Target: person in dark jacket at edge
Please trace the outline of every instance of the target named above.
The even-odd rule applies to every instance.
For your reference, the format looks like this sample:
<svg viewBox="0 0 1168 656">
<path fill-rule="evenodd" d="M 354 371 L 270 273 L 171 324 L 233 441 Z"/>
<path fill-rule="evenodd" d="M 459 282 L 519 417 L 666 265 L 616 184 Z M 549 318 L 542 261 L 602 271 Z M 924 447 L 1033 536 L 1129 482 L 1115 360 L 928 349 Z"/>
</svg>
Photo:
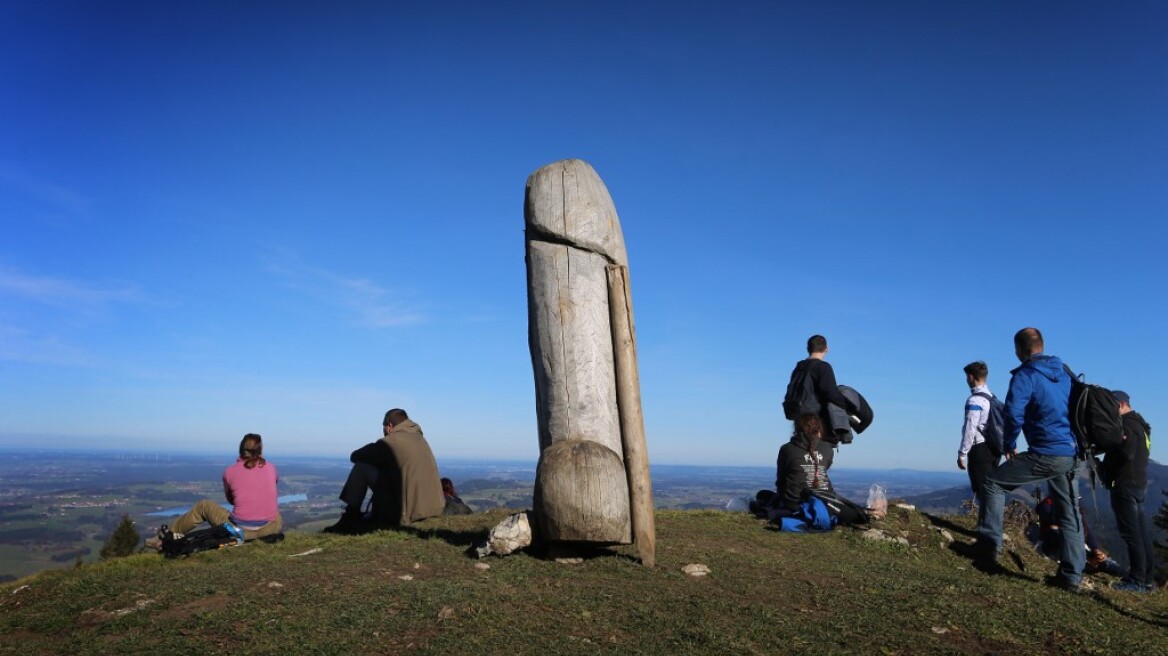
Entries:
<svg viewBox="0 0 1168 656">
<path fill-rule="evenodd" d="M 1145 509 L 1145 501 L 1151 437 L 1151 428 L 1147 421 L 1131 407 L 1129 394 L 1119 390 L 1112 392 L 1119 402 L 1124 436 L 1123 445 L 1106 453 L 1100 471 L 1109 492 L 1118 531 L 1127 548 L 1129 571 L 1125 577 L 1112 585 L 1113 589 L 1139 593 L 1152 592 L 1156 590 L 1153 535 Z"/>
<path fill-rule="evenodd" d="M 1059 357 L 1045 354 L 1043 336 L 1037 328 L 1029 327 L 1017 332 L 1014 337 L 1015 353 L 1022 365 L 1013 370 L 1005 403 L 1005 448 L 1007 460 L 988 475 L 983 487 L 984 504 L 980 507 L 975 568 L 991 574 L 1005 571 L 997 559 L 1002 548 L 1005 493 L 1021 486 L 1048 482 L 1063 539 L 1057 575 L 1047 578 L 1048 585 L 1074 592 L 1080 592 L 1086 555 L 1078 501 L 1078 476 L 1082 463 L 1078 453 L 1078 443 L 1070 428 L 1069 410 L 1071 379 Z M 1025 432 L 1028 450 L 1020 453 L 1016 450 L 1019 432 Z"/>
<path fill-rule="evenodd" d="M 859 414 L 860 409 L 840 391 L 832 365 L 824 359 L 829 349 L 826 338 L 821 335 L 812 335 L 807 342 L 808 358 L 797 363 L 791 374 L 791 383 L 805 376 L 812 390 L 818 407 L 810 410 L 818 415 L 823 427 L 830 427 L 832 423 L 828 404 L 834 404 L 847 410 L 849 415 Z M 839 441 L 833 432 L 825 428 L 822 439 L 816 447 L 822 455 L 824 472 L 831 468 L 834 458 L 834 451 Z M 788 396 L 792 391 L 789 383 Z"/>
</svg>

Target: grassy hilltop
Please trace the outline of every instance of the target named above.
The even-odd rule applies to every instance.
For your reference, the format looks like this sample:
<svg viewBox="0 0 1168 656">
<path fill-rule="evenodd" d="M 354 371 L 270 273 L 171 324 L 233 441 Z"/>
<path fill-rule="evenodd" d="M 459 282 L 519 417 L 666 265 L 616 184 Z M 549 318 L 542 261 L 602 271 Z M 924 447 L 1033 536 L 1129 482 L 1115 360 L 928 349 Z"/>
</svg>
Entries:
<svg viewBox="0 0 1168 656">
<path fill-rule="evenodd" d="M 1168 642 L 1168 594 L 1134 595 L 1106 590 L 1108 578 L 1099 576 L 1095 593 L 1075 595 L 1041 585 L 1054 566 L 1036 555 L 1015 531 L 1008 575 L 988 576 L 972 569 L 963 553 L 973 534 L 971 517 L 935 517 L 894 507 L 877 528 L 910 544 L 868 540 L 856 529 L 839 529 L 827 534 L 778 534 L 747 514 L 710 511 L 658 511 L 657 568 L 641 567 L 631 546 L 607 551 L 573 565 L 524 554 L 475 561 L 464 550 L 507 513 L 431 519 L 406 532 L 388 531 L 353 537 L 293 532 L 279 545 L 253 544 L 171 561 L 152 553 L 42 574 L 0 587 L 0 653 L 38 654 L 183 653 L 313 654 L 456 653 L 664 653 L 1087 654 L 1160 653 Z M 712 573 L 696 579 L 680 571 L 688 563 L 706 564 Z M 957 541 L 947 544 L 942 528 Z"/>
</svg>

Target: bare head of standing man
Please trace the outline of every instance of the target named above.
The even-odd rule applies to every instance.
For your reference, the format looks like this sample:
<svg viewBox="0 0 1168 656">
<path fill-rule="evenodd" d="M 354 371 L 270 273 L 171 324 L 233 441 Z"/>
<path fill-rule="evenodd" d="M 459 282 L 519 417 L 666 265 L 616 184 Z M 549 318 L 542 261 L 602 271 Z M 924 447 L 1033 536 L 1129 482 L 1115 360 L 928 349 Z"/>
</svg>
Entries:
<svg viewBox="0 0 1168 656">
<path fill-rule="evenodd" d="M 1020 330 L 1014 336 L 1015 353 L 1020 362 L 1026 362 L 1032 355 L 1041 354 L 1044 350 L 1044 342 L 1042 334 L 1037 328 L 1028 327 Z"/>
<path fill-rule="evenodd" d="M 826 355 L 828 348 L 827 341 L 825 337 L 821 335 L 812 335 L 807 342 L 807 351 L 810 357 L 818 359 L 823 359 Z"/>
</svg>

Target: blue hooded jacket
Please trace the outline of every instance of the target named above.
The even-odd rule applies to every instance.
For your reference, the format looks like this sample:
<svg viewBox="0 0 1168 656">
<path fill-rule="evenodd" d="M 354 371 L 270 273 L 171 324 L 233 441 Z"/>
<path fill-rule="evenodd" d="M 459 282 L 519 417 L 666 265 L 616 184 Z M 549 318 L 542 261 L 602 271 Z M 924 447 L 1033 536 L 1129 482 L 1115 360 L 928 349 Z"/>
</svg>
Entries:
<svg viewBox="0 0 1168 656">
<path fill-rule="evenodd" d="M 1024 431 L 1029 450 L 1041 455 L 1052 456 L 1077 456 L 1077 442 L 1071 430 L 1068 413 L 1071 389 L 1071 381 L 1059 357 L 1039 353 L 1032 356 L 1011 372 L 1012 376 L 1005 402 L 1005 445 L 1008 452 L 1015 450 L 1019 431 Z"/>
</svg>

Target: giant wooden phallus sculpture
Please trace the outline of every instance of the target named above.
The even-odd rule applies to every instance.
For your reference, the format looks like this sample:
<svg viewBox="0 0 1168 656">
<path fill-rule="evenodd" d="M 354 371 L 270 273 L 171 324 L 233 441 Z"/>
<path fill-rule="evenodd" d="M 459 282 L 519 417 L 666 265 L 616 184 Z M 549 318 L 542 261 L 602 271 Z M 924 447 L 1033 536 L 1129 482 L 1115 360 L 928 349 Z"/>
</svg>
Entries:
<svg viewBox="0 0 1168 656">
<path fill-rule="evenodd" d="M 540 453 L 534 492 L 534 516 L 539 538 L 552 543 L 613 545 L 635 543 L 643 564 L 654 565 L 655 535 L 652 495 L 642 416 L 626 249 L 617 213 L 606 187 L 591 166 L 580 160 L 561 160 L 538 169 L 527 180 L 525 207 L 530 349 L 534 370 Z"/>
</svg>

